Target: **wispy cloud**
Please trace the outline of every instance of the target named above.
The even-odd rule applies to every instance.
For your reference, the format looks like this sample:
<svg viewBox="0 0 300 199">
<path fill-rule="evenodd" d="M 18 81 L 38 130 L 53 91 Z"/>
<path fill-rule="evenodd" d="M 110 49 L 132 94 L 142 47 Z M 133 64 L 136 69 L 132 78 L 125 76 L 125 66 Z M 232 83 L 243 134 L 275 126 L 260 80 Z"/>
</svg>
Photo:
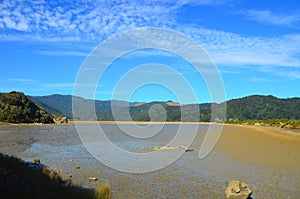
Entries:
<svg viewBox="0 0 300 199">
<path fill-rule="evenodd" d="M 166 2 L 173 3 L 175 8 L 178 9 L 180 7 L 185 6 L 183 5 L 200 6 L 211 6 L 224 4 L 229 2 L 232 0 L 179 0 L 171 1 L 167 0 Z"/>
<path fill-rule="evenodd" d="M 96 84 L 87 84 L 77 83 L 79 84 L 71 83 L 55 83 L 53 84 L 44 84 L 43 86 L 46 88 L 57 89 L 61 89 L 75 87 L 75 86 L 78 87 L 91 87 L 93 88 L 99 86 Z"/>
<path fill-rule="evenodd" d="M 24 83 L 34 83 L 35 81 L 35 80 L 23 78 L 9 78 L 11 79 L 7 79 L 10 81 Z"/>
<path fill-rule="evenodd" d="M 250 79 L 251 81 L 256 82 L 272 82 L 272 80 L 265 78 L 258 77 L 254 77 Z"/>
<path fill-rule="evenodd" d="M 99 40 L 99 38 L 104 38 L 116 32 L 137 27 L 163 25 L 169 22 L 167 19 L 170 10 L 165 8 L 170 5 L 165 2 L 160 3 L 159 1 L 151 3 L 151 2 L 128 1 L 125 3 L 122 1 L 104 1 L 100 0 L 92 1 L 84 1 L 76 0 L 71 3 L 61 3 L 54 1 L 50 2 L 42 1 L 24 1 L 4 0 L 0 5 L 0 30 L 3 35 L 2 38 L 7 36 L 13 39 L 8 33 L 13 30 L 20 31 L 18 34 L 26 37 L 35 36 L 31 39 L 40 38 L 49 39 L 51 40 L 69 38 L 75 41 L 79 38 L 82 40 Z"/>
<path fill-rule="evenodd" d="M 300 60 L 299 56 L 300 50 L 298 46 L 300 46 L 300 34 L 294 34 L 275 37 L 262 37 L 250 36 L 246 37 L 233 33 L 206 29 L 195 26 L 184 26 L 180 27 L 181 31 L 190 36 L 206 49 L 214 62 L 218 65 L 243 67 L 246 65 L 250 65 L 261 66 L 266 65 L 280 67 L 292 67 L 300 69 Z"/>
<path fill-rule="evenodd" d="M 76 51 L 37 51 L 37 54 L 51 56 L 81 56 L 85 57 L 89 54 L 88 53 Z"/>
<path fill-rule="evenodd" d="M 97 0 L 93 1 L 75 0 L 70 3 L 62 3 L 59 1 L 52 1 L 50 2 L 42 0 L 38 1 L 34 0 L 23 1 L 7 0 L 3 0 L 0 4 L 0 39 L 13 40 L 19 40 L 22 38 L 34 40 L 57 41 L 99 41 L 99 39 L 104 39 L 113 34 L 122 31 L 132 29 L 132 28 L 149 26 L 154 27 L 168 27 L 175 23 L 175 11 L 186 5 L 203 6 L 224 4 L 230 0 L 193 0 L 137 1 L 139 0 L 125 1 L 119 0 L 115 1 Z M 10 31 L 18 31 L 11 35 Z"/>
<path fill-rule="evenodd" d="M 46 88 L 57 89 L 61 89 L 70 88 L 74 86 L 74 84 L 72 83 L 57 83 L 53 84 L 45 84 L 44 87 Z"/>
<path fill-rule="evenodd" d="M 276 67 L 276 70 L 286 67 L 292 67 L 295 71 L 299 70 L 300 64 L 300 34 L 285 35 L 273 37 L 242 36 L 234 33 L 207 29 L 196 25 L 184 25 L 176 21 L 177 15 L 177 11 L 184 6 L 188 5 L 195 6 L 202 6 L 226 4 L 229 0 L 202 0 L 144 1 L 142 2 L 137 0 L 129 1 L 107 1 L 103 0 L 87 1 L 74 0 L 72 3 L 59 3 L 56 1 L 39 1 L 31 0 L 25 1 L 3 0 L 0 4 L 0 40 L 13 41 L 35 41 L 58 42 L 62 43 L 71 42 L 98 42 L 124 30 L 128 30 L 139 27 L 165 27 L 174 29 L 191 37 L 205 48 L 215 63 L 222 66 L 224 71 L 228 71 L 226 67 L 244 67 L 248 65 L 257 67 L 261 67 L 266 65 Z M 274 13 L 269 10 L 250 10 L 237 12 L 248 19 L 257 21 L 265 24 L 285 26 L 296 26 L 300 21 L 300 15 L 287 15 L 279 13 Z M 58 51 L 42 51 L 36 52 L 44 55 L 55 56 L 86 56 L 85 52 L 80 51 L 78 50 Z M 299 78 L 296 73 L 292 72 L 289 76 L 295 78 Z M 177 42 L 175 38 L 173 42 Z"/>
<path fill-rule="evenodd" d="M 130 52 L 130 53 L 125 56 L 125 58 L 129 59 L 141 57 L 160 56 L 163 57 L 176 57 L 176 55 L 171 52 L 163 51 L 164 50 L 152 49 L 138 49 L 138 50 Z"/>
<path fill-rule="evenodd" d="M 257 21 L 261 23 L 273 25 L 286 26 L 292 27 L 295 26 L 296 23 L 300 22 L 300 14 L 289 15 L 279 14 L 274 13 L 269 10 L 247 10 L 249 11 L 244 11 L 238 12 L 244 15 L 247 19 Z"/>
<path fill-rule="evenodd" d="M 270 66 L 266 66 L 260 69 L 263 70 L 261 71 L 280 77 L 284 79 L 293 80 L 300 80 L 300 70 L 298 69 L 293 68 L 289 67 L 283 68 L 278 68 L 274 69 L 274 67 Z"/>
</svg>

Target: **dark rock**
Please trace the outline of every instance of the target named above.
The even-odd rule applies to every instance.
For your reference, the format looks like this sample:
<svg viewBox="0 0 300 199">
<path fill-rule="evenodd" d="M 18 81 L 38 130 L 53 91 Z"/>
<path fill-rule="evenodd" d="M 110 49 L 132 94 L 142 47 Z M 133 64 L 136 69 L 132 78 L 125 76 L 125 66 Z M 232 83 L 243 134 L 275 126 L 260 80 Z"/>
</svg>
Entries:
<svg viewBox="0 0 300 199">
<path fill-rule="evenodd" d="M 40 159 L 34 159 L 34 164 L 40 164 Z"/>
</svg>

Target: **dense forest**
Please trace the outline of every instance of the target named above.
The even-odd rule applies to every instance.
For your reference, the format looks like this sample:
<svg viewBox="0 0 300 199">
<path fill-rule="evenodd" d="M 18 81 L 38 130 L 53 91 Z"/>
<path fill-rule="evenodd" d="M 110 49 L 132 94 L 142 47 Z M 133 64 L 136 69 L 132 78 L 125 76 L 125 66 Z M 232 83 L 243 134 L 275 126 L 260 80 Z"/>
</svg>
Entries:
<svg viewBox="0 0 300 199">
<path fill-rule="evenodd" d="M 13 92 L 15 91 L 8 93 L 0 93 L 0 122 L 19 123 L 53 123 L 53 117 L 49 114 L 43 109 L 39 107 L 30 99 L 22 93 L 20 92 Z"/>
<path fill-rule="evenodd" d="M 215 107 L 216 113 L 222 112 L 227 104 L 225 122 L 234 122 L 249 120 L 265 120 L 288 119 L 300 120 L 300 98 L 292 98 L 282 99 L 271 96 L 254 95 L 228 101 L 220 104 L 212 103 L 208 103 L 189 105 L 175 105 L 170 102 L 131 103 L 116 100 L 110 101 L 91 100 L 78 97 L 74 97 L 75 101 L 74 107 L 78 109 L 80 113 L 73 118 L 72 111 L 72 95 L 51 95 L 49 96 L 30 97 L 34 102 L 49 112 L 55 115 L 60 114 L 66 115 L 69 119 L 86 120 L 102 120 L 106 121 L 119 120 L 129 120 L 128 116 L 128 112 L 133 121 L 150 121 L 151 119 L 155 121 L 163 120 L 170 121 L 180 121 L 183 119 L 186 121 L 198 121 L 207 122 L 212 120 L 214 121 L 218 121 L 218 117 L 211 118 L 212 105 Z M 118 114 L 117 118 L 113 116 L 111 107 L 111 103 Z M 96 117 L 91 107 L 95 107 Z M 159 106 L 164 109 L 158 108 Z M 198 108 L 201 112 L 197 111 Z"/>
<path fill-rule="evenodd" d="M 283 119 L 281 118 L 290 119 L 300 119 L 300 98 L 294 98 L 280 99 L 273 96 L 267 96 L 254 95 L 238 99 L 234 99 L 227 102 L 227 118 L 243 120 L 255 120 L 278 119 Z"/>
<path fill-rule="evenodd" d="M 12 92 L 8 94 L 4 93 L 0 94 L 0 121 L 4 122 L 21 123 L 29 123 L 33 122 L 52 123 L 54 116 L 65 115 L 68 119 L 79 120 L 89 120 L 112 121 L 114 120 L 125 121 L 131 120 L 136 121 L 162 121 L 211 122 L 209 121 L 232 123 L 257 124 L 286 127 L 284 126 L 292 127 L 299 126 L 300 116 L 300 98 L 292 98 L 282 99 L 271 96 L 254 95 L 227 101 L 220 104 L 214 103 L 192 104 L 183 105 L 169 101 L 167 102 L 155 102 L 145 103 L 137 102 L 131 103 L 125 101 L 109 100 L 105 101 L 86 99 L 70 95 L 58 95 L 40 96 L 36 97 L 32 96 L 26 97 L 22 92 Z M 221 114 L 226 107 L 226 116 L 222 118 Z M 212 116 L 212 108 L 213 106 L 216 114 Z M 73 112 L 74 107 L 77 111 Z"/>
</svg>

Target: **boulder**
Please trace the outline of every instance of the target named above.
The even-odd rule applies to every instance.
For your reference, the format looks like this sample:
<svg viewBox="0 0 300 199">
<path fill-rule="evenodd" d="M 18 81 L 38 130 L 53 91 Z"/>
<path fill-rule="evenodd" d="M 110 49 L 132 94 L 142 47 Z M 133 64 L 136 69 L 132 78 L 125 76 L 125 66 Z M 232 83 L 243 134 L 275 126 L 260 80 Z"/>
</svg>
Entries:
<svg viewBox="0 0 300 199">
<path fill-rule="evenodd" d="M 54 118 L 53 119 L 56 124 L 67 124 L 68 122 L 68 121 L 67 117 L 63 116 L 58 116 Z"/>
<path fill-rule="evenodd" d="M 226 199 L 246 199 L 250 197 L 252 193 L 253 192 L 249 189 L 247 184 L 243 182 L 241 182 L 237 180 L 232 180 L 228 186 L 225 191 Z"/>
</svg>

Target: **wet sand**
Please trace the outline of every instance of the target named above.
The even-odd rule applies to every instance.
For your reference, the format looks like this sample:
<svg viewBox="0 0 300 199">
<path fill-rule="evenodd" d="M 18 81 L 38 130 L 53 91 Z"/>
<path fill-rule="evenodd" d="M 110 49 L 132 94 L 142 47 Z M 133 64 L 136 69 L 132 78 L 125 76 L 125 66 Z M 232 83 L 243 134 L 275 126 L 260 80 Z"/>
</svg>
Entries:
<svg viewBox="0 0 300 199">
<path fill-rule="evenodd" d="M 43 126 L 0 126 L 0 152 L 12 154 L 31 162 L 34 158 L 39 158 L 43 164 L 62 170 L 63 176 L 67 179 L 71 174 L 73 182 L 84 187 L 93 188 L 106 181 L 110 182 L 113 193 L 113 198 L 224 198 L 224 191 L 228 183 L 234 179 L 245 181 L 253 191 L 253 198 L 299 198 L 300 176 L 300 158 L 299 154 L 300 148 L 300 137 L 296 132 L 290 133 L 282 129 L 234 125 L 225 125 L 221 136 L 212 152 L 204 159 L 200 160 L 197 155 L 205 134 L 208 124 L 202 124 L 196 137 L 191 147 L 194 151 L 185 153 L 179 160 L 167 167 L 158 171 L 144 174 L 134 174 L 119 172 L 100 163 L 87 151 L 81 143 L 77 133 L 72 125 L 60 126 L 49 125 Z M 137 151 L 144 143 L 129 142 L 127 138 L 116 135 L 115 139 L 124 146 Z M 111 132 L 118 132 L 117 125 L 101 124 Z M 167 133 L 172 133 L 180 123 L 166 126 Z M 96 177 L 100 180 L 94 182 L 87 182 L 87 177 Z M 90 127 L 96 123 L 82 124 Z M 75 165 L 80 165 L 80 169 L 75 169 Z M 160 144 L 154 142 L 155 146 Z M 111 158 L 116 158 L 113 154 Z"/>
<path fill-rule="evenodd" d="M 249 126 L 227 125 L 224 128 L 220 138 L 215 148 L 216 151 L 223 153 L 227 155 L 236 160 L 245 162 L 254 163 L 265 166 L 270 167 L 284 171 L 293 174 L 299 174 L 300 170 L 300 134 L 286 130 L 277 128 L 270 128 Z"/>
</svg>

